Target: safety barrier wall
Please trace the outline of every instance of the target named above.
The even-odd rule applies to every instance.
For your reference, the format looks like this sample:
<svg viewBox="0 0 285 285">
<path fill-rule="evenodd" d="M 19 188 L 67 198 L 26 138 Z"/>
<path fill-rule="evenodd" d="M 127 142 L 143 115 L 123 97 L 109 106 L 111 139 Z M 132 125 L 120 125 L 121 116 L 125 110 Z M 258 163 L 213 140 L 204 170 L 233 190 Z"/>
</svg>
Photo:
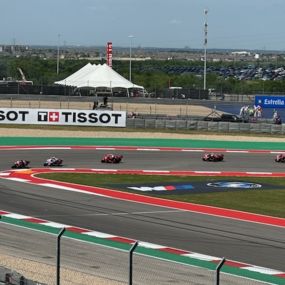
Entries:
<svg viewBox="0 0 285 285">
<path fill-rule="evenodd" d="M 142 129 L 155 129 L 178 130 L 189 130 L 210 132 L 233 133 L 243 133 L 262 134 L 266 134 L 285 135 L 285 124 L 279 125 L 272 124 L 266 123 L 243 123 L 221 122 L 204 121 L 190 120 L 179 120 L 149 119 L 127 118 L 127 128 Z"/>
<path fill-rule="evenodd" d="M 26 228 L 27 224 L 18 226 L 14 225 L 14 220 L 10 218 L 7 225 L 7 218 L 4 223 L 0 221 L 0 237 L 1 241 L 0 254 L 0 284 L 13 285 L 73 285 L 77 284 L 86 285 L 121 285 L 134 284 L 147 285 L 152 284 L 159 285 L 170 284 L 193 285 L 197 284 L 210 285 L 224 285 L 228 284 L 237 285 L 260 285 L 264 283 L 262 279 L 255 279 L 251 276 L 227 273 L 220 271 L 220 281 L 217 283 L 217 264 L 208 261 L 201 255 L 200 260 L 190 259 L 189 263 L 183 262 L 186 257 L 172 259 L 168 257 L 171 253 L 164 252 L 153 254 L 155 249 L 149 249 L 135 248 L 132 255 L 132 262 L 130 262 L 130 245 L 117 241 L 104 241 L 103 234 L 101 238 L 89 235 L 81 239 L 67 231 L 59 238 L 63 229 L 59 228 L 50 229 L 37 227 L 33 230 Z M 270 284 L 282 284 L 278 282 Z M 21 283 L 21 278 L 25 281 Z"/>
</svg>

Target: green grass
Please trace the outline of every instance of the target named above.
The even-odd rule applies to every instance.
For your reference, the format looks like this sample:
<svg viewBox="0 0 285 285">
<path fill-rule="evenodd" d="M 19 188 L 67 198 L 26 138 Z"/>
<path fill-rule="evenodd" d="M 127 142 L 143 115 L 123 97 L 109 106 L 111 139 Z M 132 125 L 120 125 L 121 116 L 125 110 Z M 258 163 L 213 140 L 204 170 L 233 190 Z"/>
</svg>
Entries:
<svg viewBox="0 0 285 285">
<path fill-rule="evenodd" d="M 139 192 L 142 195 L 148 195 L 168 199 L 220 207 L 279 217 L 285 218 L 285 178 L 274 178 L 224 177 L 204 177 L 200 176 L 196 177 L 174 176 L 128 175 L 91 174 L 71 173 L 50 173 L 38 175 L 41 177 L 55 180 L 75 183 L 84 185 L 104 187 L 117 190 L 132 192 L 138 194 L 138 191 L 132 190 L 128 190 L 122 185 L 131 185 L 136 184 L 139 186 L 146 183 L 189 182 L 202 181 L 248 181 L 261 184 L 268 184 L 274 187 L 278 186 L 281 189 L 269 190 L 263 190 L 259 189 L 253 190 L 244 190 L 232 192 L 222 192 L 195 194 L 196 193 L 174 195 L 176 194 L 167 195 L 163 194 Z"/>
</svg>

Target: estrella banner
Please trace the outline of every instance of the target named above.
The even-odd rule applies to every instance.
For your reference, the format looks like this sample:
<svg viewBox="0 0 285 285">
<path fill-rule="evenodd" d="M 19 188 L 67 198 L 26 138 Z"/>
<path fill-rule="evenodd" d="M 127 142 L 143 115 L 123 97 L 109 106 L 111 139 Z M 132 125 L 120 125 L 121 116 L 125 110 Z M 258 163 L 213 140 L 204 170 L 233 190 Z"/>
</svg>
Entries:
<svg viewBox="0 0 285 285">
<path fill-rule="evenodd" d="M 261 96 L 257 95 L 256 97 L 255 95 L 255 104 L 256 106 L 259 105 L 263 108 L 285 108 L 285 96 L 269 96 L 271 95 L 264 96 L 266 95 Z"/>
</svg>

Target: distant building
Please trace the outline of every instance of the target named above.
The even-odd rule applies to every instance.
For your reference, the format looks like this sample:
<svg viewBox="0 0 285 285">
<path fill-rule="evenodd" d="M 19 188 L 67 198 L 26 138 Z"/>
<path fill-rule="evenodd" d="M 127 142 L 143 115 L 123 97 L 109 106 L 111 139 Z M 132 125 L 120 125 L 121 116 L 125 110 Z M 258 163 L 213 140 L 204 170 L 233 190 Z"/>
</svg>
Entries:
<svg viewBox="0 0 285 285">
<path fill-rule="evenodd" d="M 252 54 L 250 52 L 246 51 L 235 51 L 230 54 L 234 55 L 247 56 L 249 56 Z"/>
</svg>

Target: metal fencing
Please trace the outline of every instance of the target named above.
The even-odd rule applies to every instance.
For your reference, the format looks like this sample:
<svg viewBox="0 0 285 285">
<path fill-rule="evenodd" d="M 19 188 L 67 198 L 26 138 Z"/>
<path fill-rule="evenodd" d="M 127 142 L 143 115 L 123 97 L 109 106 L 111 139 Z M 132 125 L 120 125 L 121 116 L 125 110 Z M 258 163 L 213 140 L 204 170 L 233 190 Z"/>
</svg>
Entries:
<svg viewBox="0 0 285 285">
<path fill-rule="evenodd" d="M 127 120 L 127 127 L 135 129 L 154 129 L 177 130 L 187 130 L 208 132 L 227 133 L 239 133 L 262 134 L 268 134 L 285 135 L 285 124 L 280 125 L 276 125 L 271 123 L 242 123 L 220 122 L 216 122 L 196 120 L 182 120 L 150 119 L 144 119 L 135 118 Z"/>
<path fill-rule="evenodd" d="M 29 226 L 28 222 L 20 224 L 11 219 L 0 219 L 0 284 L 13 285 L 74 285 L 78 284 L 83 285 L 97 284 L 104 285 L 163 285 L 167 284 L 214 285 L 243 285 L 282 284 L 280 283 L 271 283 L 264 281 L 233 274 L 227 274 L 220 262 L 221 271 L 219 275 L 218 265 L 207 261 L 199 260 L 193 260 L 188 264 L 181 259 L 168 258 L 172 253 L 157 254 L 154 249 L 145 250 L 138 241 L 138 246 L 124 244 L 120 241 L 105 243 L 101 238 L 93 239 L 91 234 L 84 239 L 71 234 L 63 230 L 55 222 L 52 229 L 47 226 L 41 227 L 33 225 Z"/>
</svg>

